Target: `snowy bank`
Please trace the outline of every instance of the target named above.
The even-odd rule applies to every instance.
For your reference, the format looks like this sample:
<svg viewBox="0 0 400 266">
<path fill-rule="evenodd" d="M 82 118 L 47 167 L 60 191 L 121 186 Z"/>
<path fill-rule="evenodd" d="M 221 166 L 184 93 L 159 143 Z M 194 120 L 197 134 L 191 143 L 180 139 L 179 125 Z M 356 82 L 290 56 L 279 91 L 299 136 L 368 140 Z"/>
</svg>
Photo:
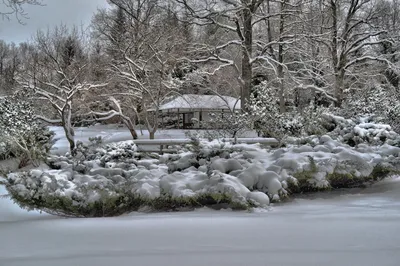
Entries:
<svg viewBox="0 0 400 266">
<path fill-rule="evenodd" d="M 133 141 L 127 141 L 96 147 L 82 147 L 80 158 L 62 157 L 52 157 L 49 162 L 50 169 L 34 170 L 28 172 L 8 174 L 6 187 L 16 203 L 27 209 L 37 209 L 56 214 L 85 217 L 102 216 L 113 216 L 145 208 L 153 210 L 175 210 L 206 206 L 245 209 L 253 207 L 267 207 L 271 201 L 278 201 L 296 192 L 356 186 L 368 181 L 377 179 L 390 173 L 400 165 L 400 148 L 388 145 L 374 146 L 360 144 L 355 147 L 340 143 L 328 136 L 314 137 L 306 145 L 292 145 L 286 148 L 274 149 L 265 148 L 258 144 L 249 145 L 217 142 L 195 142 L 182 148 L 181 153 L 160 155 L 139 153 Z"/>
</svg>

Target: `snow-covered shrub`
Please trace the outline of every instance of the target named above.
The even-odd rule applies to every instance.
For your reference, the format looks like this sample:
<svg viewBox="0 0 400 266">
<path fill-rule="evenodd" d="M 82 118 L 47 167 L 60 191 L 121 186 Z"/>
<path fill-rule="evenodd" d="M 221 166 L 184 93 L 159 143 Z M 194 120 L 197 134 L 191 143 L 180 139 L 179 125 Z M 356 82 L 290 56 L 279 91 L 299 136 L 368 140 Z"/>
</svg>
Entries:
<svg viewBox="0 0 400 266">
<path fill-rule="evenodd" d="M 27 173 L 12 174 L 8 175 L 6 187 L 13 200 L 23 208 L 30 210 L 37 209 L 54 214 L 81 217 L 93 217 L 114 216 L 129 212 L 136 211 L 144 207 L 149 207 L 154 210 L 177 210 L 184 207 L 190 208 L 208 206 L 218 204 L 237 209 L 245 209 L 251 206 L 265 206 L 269 200 L 267 196 L 257 198 L 250 191 L 237 189 L 242 187 L 239 181 L 232 182 L 229 176 L 216 173 L 211 177 L 203 173 L 195 171 L 183 173 L 177 172 L 168 174 L 162 169 L 155 169 L 149 170 L 140 166 L 147 165 L 144 161 L 138 163 L 137 168 L 134 163 L 123 170 L 117 166 L 113 168 L 100 168 L 92 169 L 88 174 L 82 174 L 72 170 L 71 166 L 65 165 L 63 169 L 46 171 L 34 170 Z"/>
<path fill-rule="evenodd" d="M 373 117 L 375 122 L 389 124 L 395 132 L 400 133 L 400 96 L 397 91 L 393 87 L 372 83 L 372 85 L 362 88 L 352 89 L 349 93 L 352 97 L 348 97 L 344 100 L 342 108 L 333 110 L 332 113 L 347 118 L 353 119 L 358 119 L 361 117 Z"/>
<path fill-rule="evenodd" d="M 399 133 L 400 135 L 400 103 L 398 103 L 390 106 L 389 107 L 386 111 L 385 114 L 385 118 L 386 122 L 390 124 L 395 132 Z"/>
<path fill-rule="evenodd" d="M 390 125 L 375 122 L 373 117 L 364 117 L 357 119 L 346 119 L 343 117 L 327 113 L 322 116 L 324 120 L 323 124 L 329 131 L 329 135 L 338 140 L 351 146 L 355 146 L 364 143 L 371 145 L 382 145 L 386 143 L 395 146 L 400 146 L 400 135 L 395 132 Z"/>
<path fill-rule="evenodd" d="M 281 140 L 288 136 L 298 137 L 308 135 L 323 135 L 326 131 L 321 123 L 321 116 L 327 109 L 321 106 L 315 106 L 312 101 L 308 106 L 300 108 L 292 106 L 284 113 L 280 113 L 278 93 L 276 88 L 272 88 L 263 82 L 255 87 L 254 86 L 249 103 L 247 103 L 247 112 L 235 111 L 228 113 L 217 113 L 211 114 L 211 120 L 202 123 L 202 126 L 207 129 L 203 136 L 211 140 L 221 138 L 232 137 L 236 137 L 242 133 L 254 128 L 262 137 L 273 137 Z"/>
<path fill-rule="evenodd" d="M 45 127 L 41 125 L 36 121 L 34 111 L 31 104 L 19 98 L 17 94 L 12 96 L 0 98 L 0 129 L 1 133 L 0 138 L 0 159 L 4 159 L 8 157 L 16 157 L 20 159 L 21 164 L 32 163 L 37 163 L 45 158 L 53 143 L 52 138 L 54 134 Z"/>
<path fill-rule="evenodd" d="M 277 103 L 276 90 L 266 86 L 260 85 L 256 87 L 251 95 L 250 100 L 248 104 L 248 112 L 249 120 L 253 120 L 255 129 L 259 132 L 266 137 L 272 137 L 281 138 L 280 134 L 286 134 L 283 132 L 281 133 L 279 132 L 283 124 L 288 125 L 287 129 L 296 131 L 297 125 L 296 118 L 291 121 L 287 121 L 285 115 L 281 116 L 279 112 L 279 106 Z"/>
<path fill-rule="evenodd" d="M 289 136 L 293 136 L 297 137 L 307 135 L 312 135 L 317 134 L 322 135 L 325 131 L 321 124 L 321 116 L 325 109 L 325 108 L 311 104 L 303 109 L 292 108 L 283 113 L 280 113 L 278 102 L 278 98 L 276 94 L 276 90 L 263 85 L 255 88 L 254 92 L 251 96 L 247 118 L 250 121 L 254 121 L 255 128 L 265 137 L 273 137 L 279 139 Z"/>
<path fill-rule="evenodd" d="M 301 114 L 301 119 L 303 127 L 302 129 L 303 133 L 303 135 L 320 135 L 318 136 L 324 135 L 327 131 L 323 124 L 323 116 L 328 110 L 328 109 L 322 106 L 316 106 L 313 104 L 311 104 L 305 108 L 304 109 Z"/>
<path fill-rule="evenodd" d="M 204 137 L 211 140 L 215 139 L 224 138 L 234 138 L 249 130 L 252 126 L 252 122 L 249 118 L 248 114 L 241 113 L 240 111 L 234 111 L 227 113 L 228 112 L 220 113 L 210 113 L 210 117 L 209 121 L 202 122 L 202 127 L 206 129 L 203 133 Z"/>
<path fill-rule="evenodd" d="M 344 100 L 343 105 L 338 114 L 347 118 L 355 118 L 361 116 L 366 116 L 379 115 L 383 114 L 384 110 L 388 107 L 391 95 L 388 90 L 377 84 L 372 84 L 372 86 L 368 86 L 361 88 L 352 89 L 349 93 L 351 97 L 346 97 Z"/>
<path fill-rule="evenodd" d="M 125 141 L 117 143 L 102 144 L 102 140 L 101 137 L 96 137 L 94 138 L 90 138 L 88 144 L 78 141 L 76 144 L 76 149 L 74 157 L 67 153 L 67 161 L 73 165 L 73 169 L 78 172 L 83 173 L 87 173 L 92 166 L 86 164 L 88 161 L 95 162 L 101 167 L 110 167 L 116 163 L 114 162 L 119 162 L 130 163 L 134 162 L 133 159 L 140 155 L 136 154 L 137 147 L 133 141 Z M 57 167 L 57 163 L 52 160 L 51 163 L 52 165 Z"/>
<path fill-rule="evenodd" d="M 89 138 L 89 142 L 90 143 L 86 144 L 81 141 L 77 141 L 74 153 L 75 151 L 75 156 L 71 156 L 74 160 L 79 161 L 84 161 L 89 159 L 88 157 L 92 155 L 96 150 L 98 147 L 99 149 L 103 142 L 102 136 L 97 136 L 99 137 L 95 137 Z"/>
<path fill-rule="evenodd" d="M 10 156 L 11 151 L 9 150 L 10 148 L 6 143 L 4 139 L 3 141 L 0 137 L 0 160 L 3 160 Z"/>
<path fill-rule="evenodd" d="M 152 176 L 151 173 L 144 174 L 145 170 L 126 172 L 121 176 L 88 175 L 82 175 L 75 172 L 56 170 L 43 172 L 35 170 L 28 173 L 10 174 L 6 187 L 13 200 L 21 207 L 28 210 L 37 209 L 53 214 L 76 217 L 104 217 L 115 216 L 145 208 L 160 211 L 178 210 L 182 208 L 190 208 L 207 206 L 218 204 L 237 209 L 245 209 L 251 206 L 267 206 L 269 201 L 267 196 L 257 198 L 251 193 L 247 193 L 245 198 L 235 186 L 242 186 L 238 183 L 231 183 L 227 175 L 216 175 L 212 178 L 200 173 L 194 176 L 192 182 L 177 172 L 171 175 L 159 176 Z M 190 193 L 190 189 L 184 190 L 184 187 L 197 186 L 203 188 L 195 193 Z"/>
<path fill-rule="evenodd" d="M 229 157 L 229 152 L 223 155 L 213 151 L 217 146 L 219 150 L 231 151 L 240 151 L 240 147 L 233 148 L 232 144 L 208 143 L 202 143 L 200 149 L 201 156 L 208 159 L 198 158 L 197 154 L 190 152 L 161 155 L 159 159 L 141 158 L 131 141 L 102 146 L 91 150 L 83 163 L 84 171 L 76 168 L 72 157 L 53 157 L 51 164 L 54 170 L 35 170 L 25 173 L 10 174 L 7 178 L 6 187 L 14 201 L 24 208 L 29 209 L 37 209 L 61 215 L 89 217 L 96 216 L 112 216 L 135 210 L 145 206 L 158 210 L 178 209 L 182 207 L 223 206 L 238 209 L 246 209 L 252 206 L 266 207 L 269 203 L 269 196 L 264 192 L 271 192 L 271 198 L 277 198 L 282 191 L 280 181 L 275 180 L 276 176 L 265 177 L 265 183 L 260 188 L 263 193 L 251 190 L 242 183 L 241 179 L 247 179 L 245 174 L 240 179 L 230 174 L 243 170 L 242 164 L 247 165 L 246 160 L 224 159 Z M 172 164 L 178 167 L 174 170 L 167 166 Z M 273 190 L 268 190 L 269 185 L 273 186 Z M 263 172 L 260 170 L 257 175 Z"/>
</svg>

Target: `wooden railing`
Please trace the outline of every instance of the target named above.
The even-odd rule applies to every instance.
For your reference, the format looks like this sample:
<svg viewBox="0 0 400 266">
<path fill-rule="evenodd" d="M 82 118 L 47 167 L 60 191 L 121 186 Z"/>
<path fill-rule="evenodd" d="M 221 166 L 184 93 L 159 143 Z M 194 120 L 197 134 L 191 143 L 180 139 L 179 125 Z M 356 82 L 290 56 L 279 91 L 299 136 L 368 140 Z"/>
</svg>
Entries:
<svg viewBox="0 0 400 266">
<path fill-rule="evenodd" d="M 171 148 L 171 146 L 184 145 L 190 144 L 194 141 L 190 139 L 141 139 L 133 141 L 138 147 L 138 151 L 147 152 L 157 152 L 161 154 L 166 153 L 176 153 L 179 151 L 175 148 Z M 279 145 L 279 143 L 276 139 L 272 138 L 225 138 L 218 140 L 221 142 L 228 142 L 250 144 L 255 144 L 257 143 L 270 146 L 275 147 Z"/>
</svg>

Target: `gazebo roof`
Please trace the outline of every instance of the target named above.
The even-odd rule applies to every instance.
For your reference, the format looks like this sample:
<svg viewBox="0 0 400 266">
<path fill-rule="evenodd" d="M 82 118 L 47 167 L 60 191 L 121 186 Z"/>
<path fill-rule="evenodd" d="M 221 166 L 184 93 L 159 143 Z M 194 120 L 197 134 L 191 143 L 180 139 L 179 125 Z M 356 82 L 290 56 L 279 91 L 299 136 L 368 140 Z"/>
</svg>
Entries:
<svg viewBox="0 0 400 266">
<path fill-rule="evenodd" d="M 185 94 L 177 97 L 172 100 L 162 104 L 159 108 L 160 111 L 177 110 L 177 109 L 184 110 L 194 110 L 192 109 L 200 110 L 204 109 L 209 110 L 238 110 L 241 106 L 241 101 L 233 97 L 228 96 L 206 95 Z M 154 107 L 152 109 L 148 111 L 154 111 Z"/>
</svg>

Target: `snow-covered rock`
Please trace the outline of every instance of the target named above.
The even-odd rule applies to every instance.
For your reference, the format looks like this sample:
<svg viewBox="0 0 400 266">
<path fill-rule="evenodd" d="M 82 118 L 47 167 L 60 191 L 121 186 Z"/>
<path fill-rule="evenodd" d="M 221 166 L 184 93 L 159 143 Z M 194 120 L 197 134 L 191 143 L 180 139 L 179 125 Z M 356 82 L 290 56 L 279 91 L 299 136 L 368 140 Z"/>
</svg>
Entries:
<svg viewBox="0 0 400 266">
<path fill-rule="evenodd" d="M 265 207 L 269 205 L 270 204 L 270 200 L 268 196 L 264 193 L 256 191 L 252 191 L 254 192 L 249 192 L 247 195 L 247 199 L 253 204 L 259 207 Z"/>
</svg>

